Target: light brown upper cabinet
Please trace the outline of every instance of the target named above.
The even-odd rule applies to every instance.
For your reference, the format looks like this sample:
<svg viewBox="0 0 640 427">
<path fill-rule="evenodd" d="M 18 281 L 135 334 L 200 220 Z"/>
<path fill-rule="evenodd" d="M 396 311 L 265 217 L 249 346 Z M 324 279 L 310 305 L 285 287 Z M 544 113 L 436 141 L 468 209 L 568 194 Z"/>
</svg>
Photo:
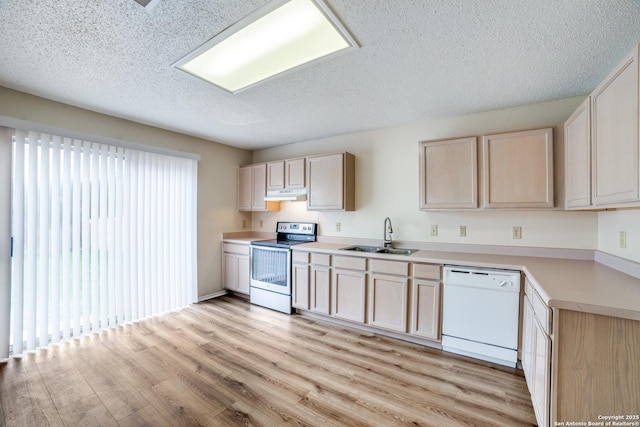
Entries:
<svg viewBox="0 0 640 427">
<path fill-rule="evenodd" d="M 307 209 L 319 211 L 324 210 L 336 210 L 351 211 L 355 210 L 355 158 L 351 153 L 342 153 L 307 157 Z"/>
<path fill-rule="evenodd" d="M 594 205 L 603 207 L 614 204 L 640 201 L 639 186 L 639 126 L 638 45 L 615 69 L 594 91 L 591 96 L 592 104 L 592 164 L 593 182 L 592 195 Z"/>
<path fill-rule="evenodd" d="M 477 183 L 477 137 L 467 137 L 469 138 L 429 141 L 420 142 L 420 209 L 424 210 L 447 209 L 458 209 L 477 208 L 478 204 Z"/>
<path fill-rule="evenodd" d="M 239 167 L 238 174 L 238 209 L 241 211 L 252 211 L 252 192 L 253 184 L 252 180 L 253 174 L 253 170 L 251 165 L 247 166 Z"/>
<path fill-rule="evenodd" d="M 266 190 L 266 175 L 267 167 L 265 163 L 257 164 L 240 167 L 238 173 L 238 207 L 240 211 L 275 211 L 279 210 L 280 206 L 279 202 L 265 202 Z"/>
<path fill-rule="evenodd" d="M 305 158 L 296 158 L 271 162 L 267 163 L 267 190 L 296 189 L 305 188 Z"/>
<path fill-rule="evenodd" d="M 554 208 L 553 132 L 552 128 L 541 129 L 506 133 L 482 136 L 483 207 L 491 209 L 534 208 Z"/>
<path fill-rule="evenodd" d="M 565 123 L 564 127 L 565 137 L 565 209 L 579 209 L 591 206 L 591 97 L 587 98 L 570 117 Z"/>
<path fill-rule="evenodd" d="M 621 207 L 640 207 L 640 149 L 639 108 L 640 98 L 638 56 L 640 45 L 637 45 L 578 108 L 565 123 L 565 209 L 599 209 Z"/>
</svg>

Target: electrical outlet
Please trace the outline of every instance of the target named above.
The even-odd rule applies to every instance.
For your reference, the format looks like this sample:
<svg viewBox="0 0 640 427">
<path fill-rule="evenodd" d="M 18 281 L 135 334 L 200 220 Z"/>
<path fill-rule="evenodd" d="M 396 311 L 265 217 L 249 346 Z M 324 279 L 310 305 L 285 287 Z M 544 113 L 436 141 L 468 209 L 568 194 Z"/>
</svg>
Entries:
<svg viewBox="0 0 640 427">
<path fill-rule="evenodd" d="M 245 229 L 247 224 L 246 219 L 243 219 L 242 222 L 241 228 L 244 229 Z"/>
<path fill-rule="evenodd" d="M 619 247 L 623 249 L 626 249 L 627 243 L 627 239 L 626 232 L 624 231 L 620 231 L 619 234 Z"/>
<path fill-rule="evenodd" d="M 264 222 L 265 221 L 261 220 L 259 222 L 259 227 L 262 228 L 263 228 L 264 224 Z"/>
<path fill-rule="evenodd" d="M 335 231 L 337 232 L 341 232 L 341 223 L 339 222 L 335 222 Z"/>
<path fill-rule="evenodd" d="M 431 236 L 438 236 L 438 226 L 436 225 L 431 225 Z"/>
<path fill-rule="evenodd" d="M 512 239 L 522 239 L 522 227 L 520 226 L 513 226 L 512 229 Z"/>
<path fill-rule="evenodd" d="M 459 226 L 459 236 L 462 237 L 466 237 L 466 226 Z"/>
</svg>

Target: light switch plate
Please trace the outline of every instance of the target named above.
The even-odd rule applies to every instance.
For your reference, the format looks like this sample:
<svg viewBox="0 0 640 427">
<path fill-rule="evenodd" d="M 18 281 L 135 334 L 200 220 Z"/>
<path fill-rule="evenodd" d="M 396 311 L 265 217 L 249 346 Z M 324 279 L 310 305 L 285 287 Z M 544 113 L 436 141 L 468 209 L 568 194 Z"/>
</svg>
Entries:
<svg viewBox="0 0 640 427">
<path fill-rule="evenodd" d="M 467 233 L 466 228 L 466 226 L 459 226 L 459 236 L 462 237 L 466 237 Z"/>
<path fill-rule="evenodd" d="M 438 226 L 436 225 L 431 225 L 431 236 L 438 236 Z"/>
</svg>

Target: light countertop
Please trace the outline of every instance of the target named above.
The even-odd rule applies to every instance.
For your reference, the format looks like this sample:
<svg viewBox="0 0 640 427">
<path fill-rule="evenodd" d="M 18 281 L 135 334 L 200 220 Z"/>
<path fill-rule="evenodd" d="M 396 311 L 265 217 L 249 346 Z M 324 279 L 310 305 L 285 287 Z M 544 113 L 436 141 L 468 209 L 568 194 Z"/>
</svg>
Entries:
<svg viewBox="0 0 640 427">
<path fill-rule="evenodd" d="M 517 256 L 420 250 L 411 255 L 396 255 L 340 251 L 339 255 L 375 258 L 402 261 L 447 264 L 519 270 L 524 273 L 541 297 L 550 307 L 630 319 L 640 321 L 640 280 L 634 277 L 594 261 L 524 256 Z M 295 246 L 294 251 L 303 250 L 312 252 L 329 253 L 337 255 L 336 251 L 347 246 L 342 243 L 315 242 Z"/>
<path fill-rule="evenodd" d="M 253 241 L 266 240 L 274 239 L 277 233 L 261 232 L 255 232 L 247 231 L 245 232 L 230 232 L 222 234 L 222 241 L 226 243 L 248 244 Z"/>
</svg>

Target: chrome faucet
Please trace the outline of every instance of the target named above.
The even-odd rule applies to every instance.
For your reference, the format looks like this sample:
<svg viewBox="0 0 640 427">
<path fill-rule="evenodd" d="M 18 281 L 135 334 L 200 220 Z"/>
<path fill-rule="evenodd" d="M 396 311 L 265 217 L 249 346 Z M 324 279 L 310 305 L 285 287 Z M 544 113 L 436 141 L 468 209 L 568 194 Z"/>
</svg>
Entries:
<svg viewBox="0 0 640 427">
<path fill-rule="evenodd" d="M 389 217 L 386 217 L 384 222 L 384 226 L 383 243 L 384 247 L 392 247 L 392 240 L 391 235 L 393 232 L 391 221 Z"/>
</svg>

